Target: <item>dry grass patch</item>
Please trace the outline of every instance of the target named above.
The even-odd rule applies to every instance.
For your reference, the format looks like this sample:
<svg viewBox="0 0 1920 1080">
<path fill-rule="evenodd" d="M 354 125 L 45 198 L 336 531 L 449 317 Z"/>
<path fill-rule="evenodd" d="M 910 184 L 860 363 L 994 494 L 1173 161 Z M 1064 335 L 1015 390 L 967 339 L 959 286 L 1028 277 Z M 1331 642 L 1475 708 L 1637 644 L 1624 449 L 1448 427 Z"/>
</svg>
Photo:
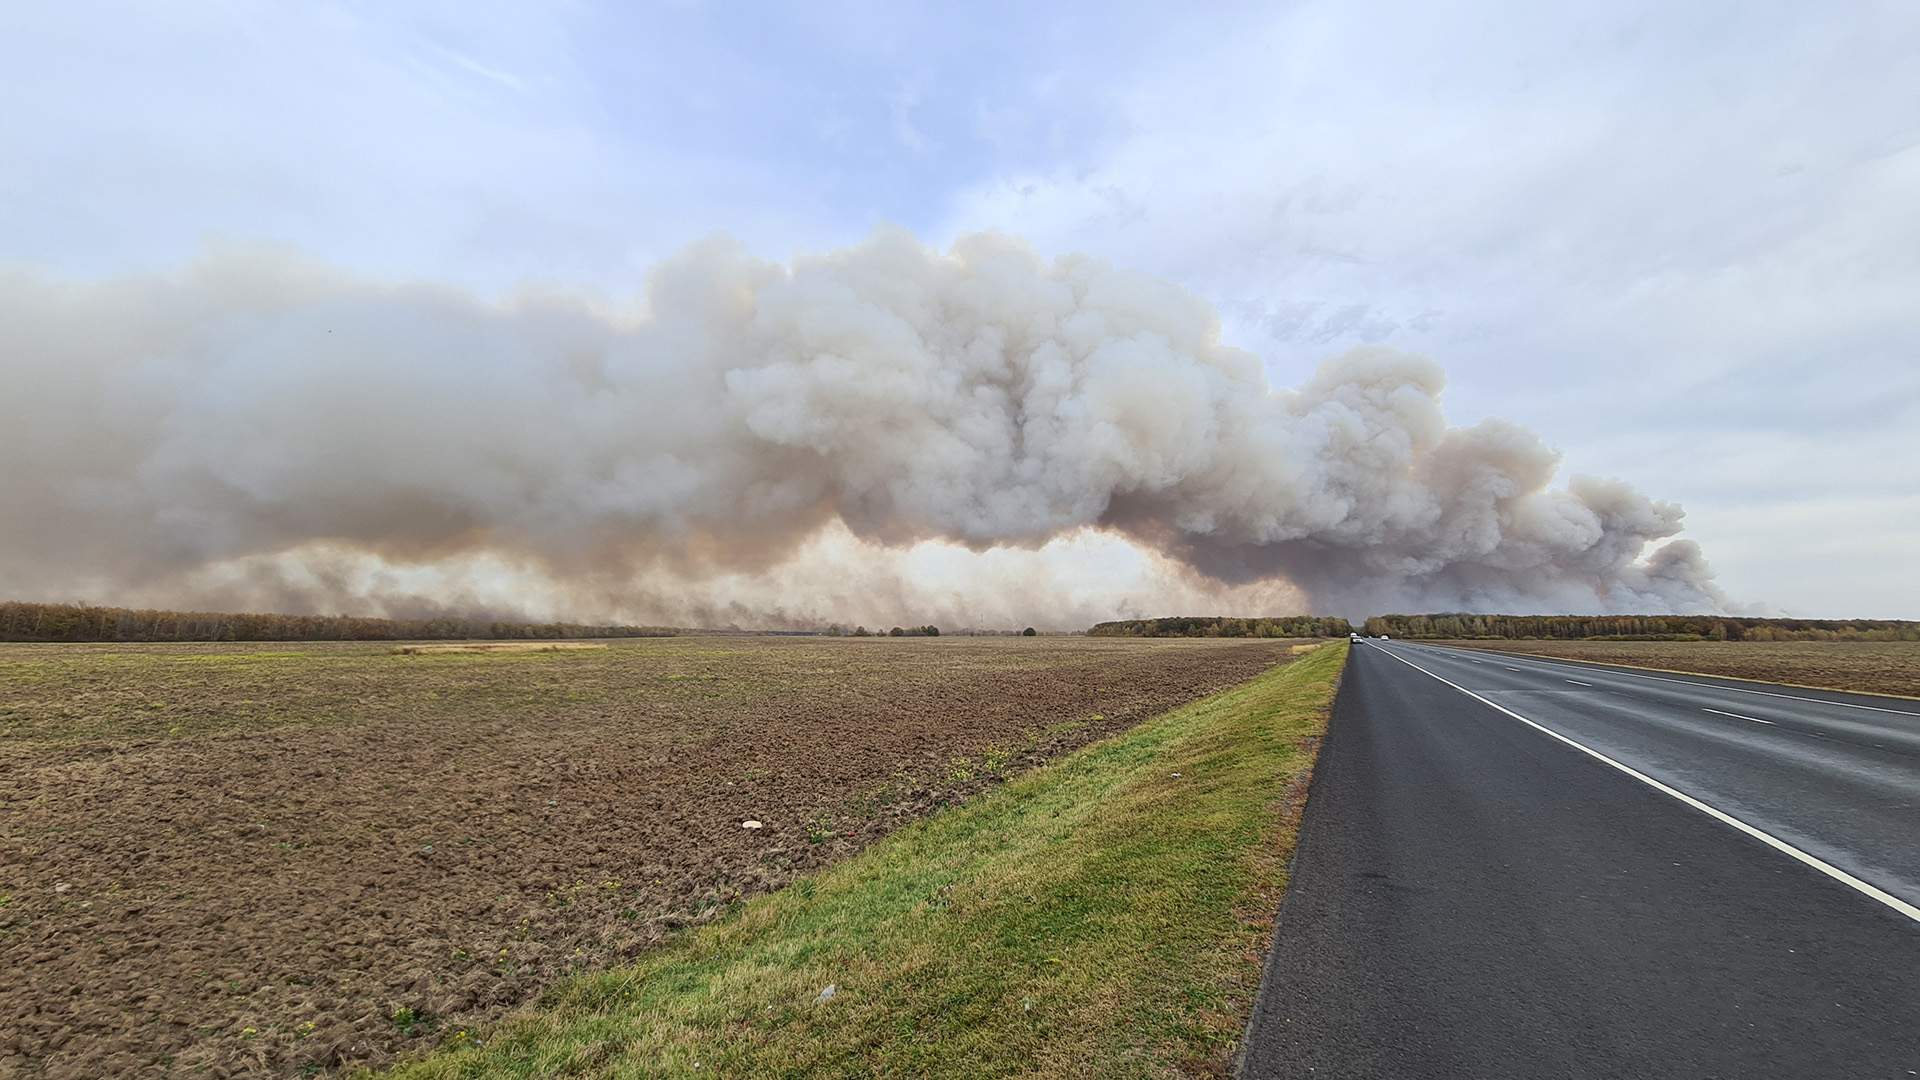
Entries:
<svg viewBox="0 0 1920 1080">
<path fill-rule="evenodd" d="M 541 641 L 512 641 L 506 642 L 414 643 L 393 646 L 392 653 L 402 655 L 420 655 L 454 653 L 528 653 L 607 649 L 608 645 L 604 643 Z"/>
</svg>

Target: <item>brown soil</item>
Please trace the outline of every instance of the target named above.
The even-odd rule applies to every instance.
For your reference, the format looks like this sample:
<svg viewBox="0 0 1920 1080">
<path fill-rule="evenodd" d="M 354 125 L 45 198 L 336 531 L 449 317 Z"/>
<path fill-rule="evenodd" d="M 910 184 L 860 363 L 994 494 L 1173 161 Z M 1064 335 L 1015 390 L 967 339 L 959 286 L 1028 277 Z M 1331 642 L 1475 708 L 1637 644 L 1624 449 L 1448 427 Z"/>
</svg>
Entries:
<svg viewBox="0 0 1920 1080">
<path fill-rule="evenodd" d="M 1920 642 L 1638 642 L 1537 640 L 1475 641 L 1435 642 L 1461 646 L 1843 690 L 1920 697 Z"/>
<path fill-rule="evenodd" d="M 1106 639 L 677 639 L 618 641 L 607 650 L 400 657 L 383 645 L 0 645 L 0 1072 L 28 1076 L 309 1074 L 345 1065 L 374 1064 L 495 1017 L 564 974 L 628 958 L 674 931 L 867 843 L 913 817 L 1006 775 L 1286 660 L 1290 643 Z"/>
</svg>

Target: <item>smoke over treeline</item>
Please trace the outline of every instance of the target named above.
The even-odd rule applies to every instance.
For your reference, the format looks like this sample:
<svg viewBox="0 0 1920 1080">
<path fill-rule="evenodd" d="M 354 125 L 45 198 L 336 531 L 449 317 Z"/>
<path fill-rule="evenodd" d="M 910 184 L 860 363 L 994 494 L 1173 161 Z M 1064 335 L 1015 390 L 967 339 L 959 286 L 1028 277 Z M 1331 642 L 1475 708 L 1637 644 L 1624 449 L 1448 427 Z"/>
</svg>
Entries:
<svg viewBox="0 0 1920 1080">
<path fill-rule="evenodd" d="M 262 613 L 228 613 L 112 608 L 7 601 L 0 603 L 0 642 L 364 641 L 448 640 L 452 639 L 537 640 L 674 636 L 672 628 L 561 623 L 528 623 L 483 618 L 446 616 L 416 619 L 393 619 L 330 615 L 293 615 Z"/>
<path fill-rule="evenodd" d="M 1265 610 L 1361 614 L 1384 610 L 1716 611 L 1724 603 L 1695 544 L 1674 540 L 1683 514 L 1618 482 L 1580 478 L 1552 487 L 1558 458 L 1538 437 L 1498 420 L 1450 429 L 1441 411 L 1442 370 L 1429 360 L 1377 348 L 1335 356 L 1297 388 L 1270 387 L 1255 356 L 1223 345 L 1216 313 L 1183 289 L 1079 256 L 1047 261 L 1003 236 L 970 236 L 940 254 L 895 231 L 846 250 L 774 265 L 718 240 L 694 247 L 655 270 L 642 304 L 617 311 L 551 292 L 495 303 L 445 288 L 368 281 L 282 257 L 225 254 L 172 275 L 70 284 L 22 274 L 0 277 L 0 325 L 8 393 L 0 396 L 0 594 L 47 599 L 106 598 L 172 605 L 335 611 L 461 589 L 522 583 L 528 607 L 576 618 L 716 624 L 715 615 L 870 622 L 906 618 L 1081 625 L 1165 601 L 1258 596 Z M 1052 571 L 1116 536 L 1145 551 L 1161 590 L 1050 610 Z M 988 552 L 989 588 L 1018 587 L 1014 610 L 968 618 L 977 584 L 926 577 L 898 553 L 923 545 Z M 1052 562 L 1020 562 L 1006 551 L 1037 548 Z"/>
<path fill-rule="evenodd" d="M 1099 623 L 1087 630 L 1088 636 L 1107 637 L 1261 637 L 1344 637 L 1353 633 L 1353 626 L 1345 618 L 1301 616 L 1242 618 L 1211 616 L 1177 616 L 1146 619 L 1118 620 Z"/>
<path fill-rule="evenodd" d="M 1736 641 L 1920 641 L 1920 620 L 1830 620 L 1766 617 L 1647 615 L 1579 616 L 1444 613 L 1434 614 L 1373 616 L 1364 621 L 1365 633 L 1415 639 L 1689 640 Z"/>
</svg>

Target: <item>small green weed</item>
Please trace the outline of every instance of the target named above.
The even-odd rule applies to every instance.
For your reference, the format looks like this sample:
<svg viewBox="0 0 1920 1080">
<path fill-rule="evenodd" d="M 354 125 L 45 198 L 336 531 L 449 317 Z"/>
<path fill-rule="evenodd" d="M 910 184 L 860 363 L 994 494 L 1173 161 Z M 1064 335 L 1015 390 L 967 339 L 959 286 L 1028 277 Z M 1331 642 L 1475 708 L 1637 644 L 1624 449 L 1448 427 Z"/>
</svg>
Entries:
<svg viewBox="0 0 1920 1080">
<path fill-rule="evenodd" d="M 403 1005 L 394 1009 L 390 1018 L 395 1027 L 408 1038 L 414 1037 L 430 1029 L 432 1025 L 432 1017 L 423 1010 Z"/>
</svg>

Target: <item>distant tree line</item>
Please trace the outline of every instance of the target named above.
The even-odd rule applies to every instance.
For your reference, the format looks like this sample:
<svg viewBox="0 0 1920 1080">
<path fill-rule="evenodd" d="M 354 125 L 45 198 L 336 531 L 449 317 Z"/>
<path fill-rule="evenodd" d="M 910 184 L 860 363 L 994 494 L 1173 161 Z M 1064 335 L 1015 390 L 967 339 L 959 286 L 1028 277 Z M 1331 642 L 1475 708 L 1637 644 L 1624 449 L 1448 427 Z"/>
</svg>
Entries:
<svg viewBox="0 0 1920 1080">
<path fill-rule="evenodd" d="M 1920 641 L 1920 622 L 1904 620 L 1828 620 L 1680 615 L 1579 616 L 1563 615 L 1491 615 L 1460 613 L 1376 616 L 1365 620 L 1366 634 L 1409 638 L 1468 639 L 1529 639 L 1775 641 Z"/>
<path fill-rule="evenodd" d="M 1226 617 L 1175 617 L 1110 621 L 1097 624 L 1088 630 L 1089 636 L 1132 637 L 1260 637 L 1344 637 L 1353 631 L 1351 624 L 1344 618 L 1305 616 L 1248 618 Z"/>
<path fill-rule="evenodd" d="M 0 641 L 23 642 L 342 641 L 494 639 L 506 640 L 673 636 L 671 628 L 563 623 L 530 623 L 471 617 L 445 616 L 417 619 L 392 619 L 345 616 L 214 613 L 132 609 L 20 602 L 0 602 Z"/>
</svg>

